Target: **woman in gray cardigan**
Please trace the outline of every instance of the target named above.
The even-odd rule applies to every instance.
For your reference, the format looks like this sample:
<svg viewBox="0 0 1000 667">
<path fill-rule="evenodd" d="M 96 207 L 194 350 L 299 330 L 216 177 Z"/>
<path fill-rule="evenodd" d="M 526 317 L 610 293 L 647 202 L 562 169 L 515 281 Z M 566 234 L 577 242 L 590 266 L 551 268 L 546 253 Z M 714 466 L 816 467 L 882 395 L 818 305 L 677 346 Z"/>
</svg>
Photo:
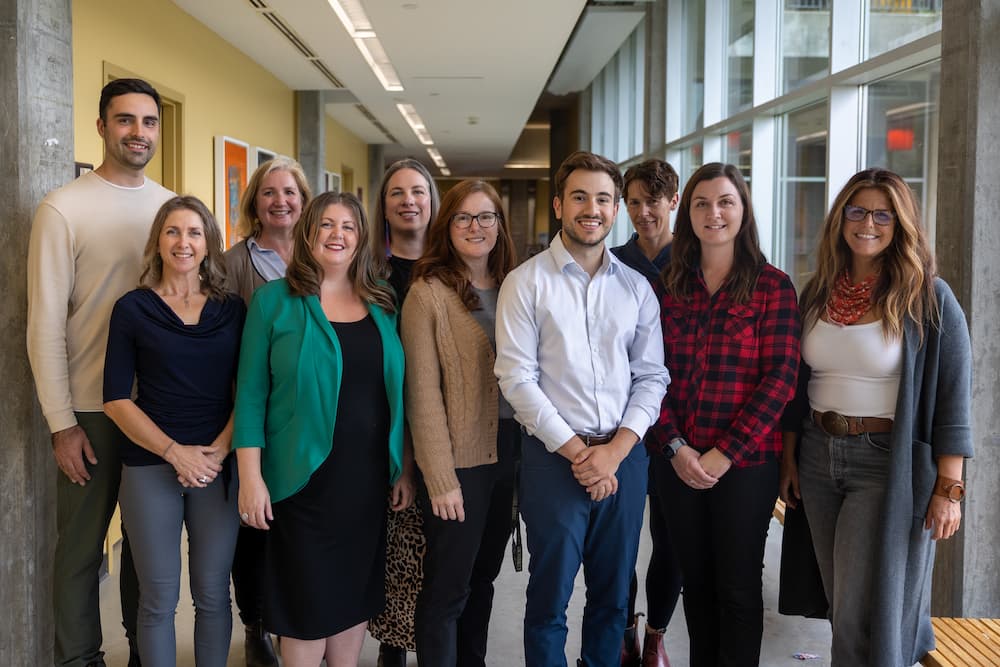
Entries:
<svg viewBox="0 0 1000 667">
<path fill-rule="evenodd" d="M 799 394 L 789 411 L 798 414 L 801 434 L 786 434 L 780 486 L 781 497 L 792 507 L 803 503 L 833 628 L 832 664 L 896 667 L 917 663 L 935 645 L 929 612 L 935 540 L 950 538 L 960 526 L 964 458 L 972 456 L 970 420 L 971 356 L 966 318 L 949 288 L 935 273 L 934 261 L 920 222 L 918 202 L 907 184 L 893 172 L 873 168 L 852 176 L 837 197 L 822 232 L 816 271 L 800 298 L 803 319 L 802 366 Z M 782 563 L 795 562 L 786 552 Z"/>
</svg>

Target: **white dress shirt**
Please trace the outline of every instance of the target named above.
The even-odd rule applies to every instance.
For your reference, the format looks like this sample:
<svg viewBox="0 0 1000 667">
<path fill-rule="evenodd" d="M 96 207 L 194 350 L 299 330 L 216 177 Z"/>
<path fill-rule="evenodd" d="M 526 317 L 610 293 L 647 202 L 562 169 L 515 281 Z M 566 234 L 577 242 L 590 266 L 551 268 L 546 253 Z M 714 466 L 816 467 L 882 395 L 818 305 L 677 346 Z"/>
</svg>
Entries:
<svg viewBox="0 0 1000 667">
<path fill-rule="evenodd" d="M 552 453 L 576 434 L 607 435 L 624 426 L 641 437 L 657 419 L 670 377 L 663 363 L 663 344 L 658 305 L 646 278 L 625 265 L 605 249 L 602 264 L 592 279 L 565 249 L 560 232 L 545 251 L 526 261 L 507 276 L 500 289 L 497 311 L 495 373 L 504 396 L 514 408 L 516 419 Z"/>
</svg>

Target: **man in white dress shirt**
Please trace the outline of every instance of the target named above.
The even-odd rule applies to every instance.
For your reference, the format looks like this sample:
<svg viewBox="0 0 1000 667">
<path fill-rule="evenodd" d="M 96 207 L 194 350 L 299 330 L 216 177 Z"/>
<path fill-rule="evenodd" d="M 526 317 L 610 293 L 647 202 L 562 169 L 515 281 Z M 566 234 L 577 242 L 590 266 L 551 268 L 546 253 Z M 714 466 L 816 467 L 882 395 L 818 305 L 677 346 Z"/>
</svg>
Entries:
<svg viewBox="0 0 1000 667">
<path fill-rule="evenodd" d="M 497 359 L 495 369 L 501 388 L 525 431 L 519 496 L 530 556 L 524 635 L 526 666 L 565 665 L 566 611 L 577 572 L 583 563 L 587 588 L 580 666 L 595 667 L 617 664 L 625 624 L 630 581 L 636 558 L 646 492 L 648 459 L 640 440 L 657 418 L 669 378 L 663 363 L 663 348 L 658 305 L 647 280 L 613 256 L 603 243 L 615 220 L 623 180 L 615 163 L 591 153 L 575 152 L 564 161 L 556 175 L 553 208 L 563 228 L 548 248 L 510 273 L 501 287 L 497 312 Z"/>
</svg>

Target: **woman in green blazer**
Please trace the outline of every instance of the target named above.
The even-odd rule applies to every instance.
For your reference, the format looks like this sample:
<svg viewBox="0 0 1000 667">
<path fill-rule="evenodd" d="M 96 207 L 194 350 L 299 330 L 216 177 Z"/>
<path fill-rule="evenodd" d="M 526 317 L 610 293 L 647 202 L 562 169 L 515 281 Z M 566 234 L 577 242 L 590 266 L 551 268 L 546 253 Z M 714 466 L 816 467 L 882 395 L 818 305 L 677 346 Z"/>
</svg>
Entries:
<svg viewBox="0 0 1000 667">
<path fill-rule="evenodd" d="M 234 436 L 240 475 L 239 509 L 244 523 L 268 532 L 264 580 L 264 626 L 281 637 L 284 665 L 316 665 L 323 658 L 357 662 L 367 621 L 384 607 L 385 514 L 386 493 L 392 493 L 397 507 L 412 503 L 412 482 L 402 477 L 402 416 L 403 354 L 398 337 L 392 294 L 388 286 L 377 281 L 369 229 L 360 202 L 350 193 L 324 193 L 310 202 L 296 228 L 293 256 L 285 278 L 259 287 L 250 304 L 240 357 Z"/>
</svg>

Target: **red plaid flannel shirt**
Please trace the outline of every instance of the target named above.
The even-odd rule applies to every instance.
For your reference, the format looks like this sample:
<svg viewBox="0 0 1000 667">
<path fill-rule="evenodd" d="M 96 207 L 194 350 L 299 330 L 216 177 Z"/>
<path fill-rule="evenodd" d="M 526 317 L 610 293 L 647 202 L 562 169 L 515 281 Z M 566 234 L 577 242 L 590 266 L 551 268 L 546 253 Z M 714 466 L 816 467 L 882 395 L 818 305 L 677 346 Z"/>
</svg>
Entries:
<svg viewBox="0 0 1000 667">
<path fill-rule="evenodd" d="M 795 290 L 788 276 L 769 264 L 764 264 L 749 302 L 741 304 L 734 303 L 725 288 L 710 296 L 699 273 L 694 282 L 690 301 L 680 301 L 660 291 L 665 363 L 672 379 L 658 420 L 645 437 L 652 454 L 662 453 L 667 443 L 680 436 L 701 453 L 716 447 L 741 468 L 779 458 L 782 448 L 780 421 L 784 408 L 795 392 L 800 353 L 800 322 Z"/>
</svg>

